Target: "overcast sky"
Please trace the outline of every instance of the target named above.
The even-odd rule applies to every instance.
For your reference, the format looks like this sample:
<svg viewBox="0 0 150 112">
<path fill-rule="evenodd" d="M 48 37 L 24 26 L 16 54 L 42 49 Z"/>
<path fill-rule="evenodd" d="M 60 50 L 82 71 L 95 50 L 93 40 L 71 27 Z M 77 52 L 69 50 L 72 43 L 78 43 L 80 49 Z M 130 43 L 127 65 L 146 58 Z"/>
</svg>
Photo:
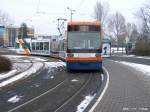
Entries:
<svg viewBox="0 0 150 112">
<path fill-rule="evenodd" d="M 57 27 L 57 19 L 61 17 L 61 18 L 65 18 L 69 20 L 70 20 L 70 13 L 67 7 L 69 7 L 72 9 L 76 10 L 76 11 L 73 16 L 73 20 L 76 21 L 90 21 L 94 20 L 93 15 L 94 6 L 98 0 L 0 0 L 0 10 L 9 14 L 11 18 L 15 21 L 14 24 L 19 26 L 21 22 L 26 22 L 28 26 L 31 26 L 35 28 L 36 32 L 36 33 L 45 34 L 58 34 Z M 135 22 L 135 18 L 133 14 L 144 2 L 144 0 L 100 0 L 103 1 L 108 2 L 110 6 L 110 12 L 112 13 L 118 11 L 122 13 L 125 17 L 127 21 L 131 22 Z M 39 14 L 36 12 L 45 12 L 45 14 Z"/>
</svg>

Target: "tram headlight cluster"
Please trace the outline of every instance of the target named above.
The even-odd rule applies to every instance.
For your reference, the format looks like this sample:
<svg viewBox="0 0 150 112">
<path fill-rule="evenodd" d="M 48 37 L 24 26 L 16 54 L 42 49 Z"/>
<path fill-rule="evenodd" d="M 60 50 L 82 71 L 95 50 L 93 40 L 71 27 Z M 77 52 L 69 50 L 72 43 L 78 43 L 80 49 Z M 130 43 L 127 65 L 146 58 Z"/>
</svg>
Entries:
<svg viewBox="0 0 150 112">
<path fill-rule="evenodd" d="M 75 56 L 71 53 L 67 53 L 67 57 L 73 57 Z"/>
</svg>

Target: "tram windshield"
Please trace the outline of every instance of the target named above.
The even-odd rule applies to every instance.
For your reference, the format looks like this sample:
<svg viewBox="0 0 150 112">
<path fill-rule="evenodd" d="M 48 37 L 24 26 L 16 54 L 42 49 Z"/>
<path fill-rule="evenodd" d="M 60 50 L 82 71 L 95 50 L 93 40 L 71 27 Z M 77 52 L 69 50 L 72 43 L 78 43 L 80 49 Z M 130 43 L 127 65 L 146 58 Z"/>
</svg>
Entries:
<svg viewBox="0 0 150 112">
<path fill-rule="evenodd" d="M 68 32 L 68 49 L 100 49 L 101 44 L 100 37 L 100 32 Z"/>
</svg>

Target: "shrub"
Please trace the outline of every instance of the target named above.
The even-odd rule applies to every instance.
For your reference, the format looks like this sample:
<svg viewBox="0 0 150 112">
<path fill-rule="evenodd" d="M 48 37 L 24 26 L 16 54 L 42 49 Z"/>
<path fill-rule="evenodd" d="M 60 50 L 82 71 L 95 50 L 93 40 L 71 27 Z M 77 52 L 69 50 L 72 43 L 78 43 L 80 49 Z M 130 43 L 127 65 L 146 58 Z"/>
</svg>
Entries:
<svg viewBox="0 0 150 112">
<path fill-rule="evenodd" d="M 12 62 L 10 61 L 11 60 L 6 57 L 0 56 L 0 72 L 3 72 L 8 71 L 12 69 Z"/>
<path fill-rule="evenodd" d="M 138 42 L 137 41 L 136 46 L 133 52 L 134 54 L 144 56 L 150 56 L 150 42 L 146 41 L 142 41 L 142 40 Z"/>
</svg>

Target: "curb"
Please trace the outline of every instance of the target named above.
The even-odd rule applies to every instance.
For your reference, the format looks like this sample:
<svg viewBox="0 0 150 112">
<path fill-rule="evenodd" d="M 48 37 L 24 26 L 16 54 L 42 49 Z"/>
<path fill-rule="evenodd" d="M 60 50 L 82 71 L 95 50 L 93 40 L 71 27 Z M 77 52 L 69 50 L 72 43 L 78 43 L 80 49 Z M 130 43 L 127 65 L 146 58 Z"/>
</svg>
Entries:
<svg viewBox="0 0 150 112">
<path fill-rule="evenodd" d="M 102 88 L 101 88 L 98 94 L 100 94 L 100 95 L 96 100 L 96 101 L 89 111 L 90 112 L 96 112 L 94 111 L 95 109 L 98 105 L 102 99 L 104 95 L 107 90 L 109 83 L 109 74 L 106 68 L 104 66 L 103 69 L 104 75 L 108 76 L 106 77 L 106 81 L 104 85 L 106 85 Z"/>
</svg>

